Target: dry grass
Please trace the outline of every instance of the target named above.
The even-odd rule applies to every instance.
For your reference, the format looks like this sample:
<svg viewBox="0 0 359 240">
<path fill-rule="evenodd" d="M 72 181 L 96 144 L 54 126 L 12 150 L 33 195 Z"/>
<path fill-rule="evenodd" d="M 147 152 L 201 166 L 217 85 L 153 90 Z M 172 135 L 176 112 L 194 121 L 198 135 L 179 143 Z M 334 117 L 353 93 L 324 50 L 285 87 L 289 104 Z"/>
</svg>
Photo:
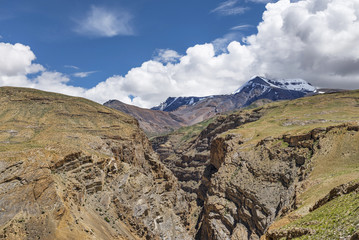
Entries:
<svg viewBox="0 0 359 240">
<path fill-rule="evenodd" d="M 76 98 L 54 93 L 45 92 L 33 89 L 5 87 L 0 87 L 0 156 L 4 159 L 9 159 L 22 156 L 26 157 L 28 151 L 35 152 L 38 150 L 44 150 L 56 152 L 70 152 L 75 151 L 81 147 L 83 149 L 91 149 L 90 145 L 92 141 L 100 136 L 129 136 L 139 128 L 134 127 L 135 120 L 131 117 L 115 110 L 103 106 L 94 102 L 81 98 Z"/>
<path fill-rule="evenodd" d="M 289 101 L 284 101 L 272 103 L 265 105 L 264 108 L 266 112 L 264 116 L 258 121 L 244 125 L 227 133 L 240 133 L 247 142 L 248 145 L 255 143 L 262 139 L 270 136 L 273 137 L 279 137 L 285 134 L 297 134 L 307 132 L 312 129 L 318 127 L 324 127 L 338 125 L 349 122 L 359 123 L 359 91 L 352 91 L 348 92 L 333 94 L 320 95 Z"/>
</svg>

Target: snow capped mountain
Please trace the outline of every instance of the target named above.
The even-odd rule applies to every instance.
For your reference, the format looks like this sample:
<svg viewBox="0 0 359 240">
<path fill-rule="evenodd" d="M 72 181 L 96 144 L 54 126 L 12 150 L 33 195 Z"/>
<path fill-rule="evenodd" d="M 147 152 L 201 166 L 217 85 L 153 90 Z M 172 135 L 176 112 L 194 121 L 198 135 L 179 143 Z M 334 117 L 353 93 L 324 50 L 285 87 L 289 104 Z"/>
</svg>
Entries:
<svg viewBox="0 0 359 240">
<path fill-rule="evenodd" d="M 302 97 L 309 93 L 314 93 L 318 90 L 309 83 L 302 79 L 284 79 L 274 80 L 263 77 L 255 76 L 249 80 L 242 86 L 234 92 L 232 94 L 202 97 L 170 97 L 164 102 L 157 106 L 152 108 L 154 110 L 160 110 L 170 112 L 176 111 L 182 106 L 193 107 L 205 101 L 208 101 L 219 98 L 224 102 L 231 102 L 234 109 L 241 107 L 250 105 L 253 102 L 260 99 L 268 99 L 273 101 L 294 99 Z M 222 111 L 217 109 L 216 111 Z"/>
<path fill-rule="evenodd" d="M 184 105 L 193 105 L 202 100 L 208 97 L 168 97 L 166 101 L 162 103 L 155 107 L 151 108 L 153 110 L 169 111 L 173 111 Z"/>
<path fill-rule="evenodd" d="M 268 79 L 263 77 L 255 76 L 248 81 L 242 86 L 232 94 L 236 94 L 242 91 L 243 89 L 248 88 L 252 88 L 259 85 L 266 89 L 273 88 L 277 88 L 285 90 L 298 91 L 307 93 L 316 91 L 316 88 L 309 83 L 302 79 L 282 79 L 274 80 Z"/>
</svg>

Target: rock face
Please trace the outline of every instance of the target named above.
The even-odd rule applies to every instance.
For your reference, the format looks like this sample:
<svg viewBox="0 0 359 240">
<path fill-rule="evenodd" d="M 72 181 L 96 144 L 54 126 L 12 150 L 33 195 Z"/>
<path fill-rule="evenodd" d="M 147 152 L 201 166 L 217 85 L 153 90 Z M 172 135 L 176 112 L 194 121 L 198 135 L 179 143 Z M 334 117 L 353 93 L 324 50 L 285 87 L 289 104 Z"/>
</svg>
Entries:
<svg viewBox="0 0 359 240">
<path fill-rule="evenodd" d="M 287 211 L 291 208 L 295 207 L 295 187 L 299 180 L 305 178 L 305 170 L 309 160 L 307 156 L 312 154 L 312 147 L 313 143 L 307 147 L 302 147 L 300 141 L 297 146 L 282 148 L 281 143 L 284 139 L 267 139 L 251 149 L 247 151 L 240 151 L 236 150 L 236 143 L 241 139 L 236 136 L 231 136 L 232 139 L 226 140 L 222 138 L 218 138 L 212 143 L 211 158 L 211 167 L 215 169 L 215 173 L 210 178 L 210 183 L 204 205 L 203 221 L 199 235 L 199 239 L 223 239 L 230 238 L 233 233 L 240 229 L 241 235 L 246 236 L 241 239 L 259 239 L 265 232 L 268 227 L 275 217 Z"/>
<path fill-rule="evenodd" d="M 213 170 L 209 178 L 206 197 L 204 204 L 201 225 L 196 238 L 201 239 L 258 239 L 265 234 L 267 229 L 277 216 L 282 216 L 292 209 L 296 209 L 298 192 L 301 186 L 311 171 L 311 159 L 316 153 L 322 142 L 326 141 L 326 134 L 329 132 L 358 131 L 357 126 L 344 125 L 323 128 L 316 128 L 304 134 L 296 135 L 284 135 L 279 138 L 265 138 L 256 145 L 249 148 L 241 148 L 238 142 L 243 142 L 242 136 L 230 135 L 214 139 L 211 145 L 211 158 L 209 168 Z M 348 193 L 357 189 L 357 184 L 348 184 L 335 189 L 323 200 L 319 201 L 318 205 L 333 195 L 339 195 L 343 192 Z M 310 234 L 311 230 L 303 229 L 292 229 L 284 236 L 295 237 Z M 236 238 L 237 234 L 242 237 Z"/>
<path fill-rule="evenodd" d="M 0 143 L 0 238 L 9 239 L 191 239 L 187 232 L 185 216 L 188 206 L 178 185 L 172 174 L 157 158 L 143 133 L 134 119 L 121 113 L 84 99 L 70 97 L 28 89 L 14 88 L 0 88 Z"/>
<path fill-rule="evenodd" d="M 310 211 L 314 211 L 315 210 L 336 198 L 343 195 L 348 194 L 354 191 L 358 191 L 359 189 L 359 182 L 348 182 L 350 183 L 339 185 L 341 186 L 336 187 L 329 192 L 325 197 L 316 202 L 316 203 L 311 209 L 310 207 Z"/>
<path fill-rule="evenodd" d="M 175 148 L 176 140 L 171 139 L 167 136 L 163 136 L 157 137 L 151 140 L 153 148 L 159 155 L 162 162 L 172 171 L 179 181 L 182 188 L 191 195 L 193 200 L 201 196 L 201 189 L 199 189 L 204 172 L 206 168 L 210 163 L 211 155 L 211 145 L 212 141 L 217 135 L 246 123 L 255 121 L 259 119 L 261 115 L 260 110 L 256 110 L 251 113 L 241 113 L 231 114 L 225 117 L 221 116 L 219 117 L 199 134 L 195 139 L 187 144 L 179 146 L 179 148 Z"/>
</svg>

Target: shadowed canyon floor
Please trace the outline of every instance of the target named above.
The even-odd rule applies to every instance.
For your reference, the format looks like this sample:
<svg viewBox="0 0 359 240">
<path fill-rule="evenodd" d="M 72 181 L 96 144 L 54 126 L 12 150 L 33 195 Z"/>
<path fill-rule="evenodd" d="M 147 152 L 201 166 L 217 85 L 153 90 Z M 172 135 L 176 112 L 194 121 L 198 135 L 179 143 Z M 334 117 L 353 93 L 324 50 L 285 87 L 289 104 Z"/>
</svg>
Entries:
<svg viewBox="0 0 359 240">
<path fill-rule="evenodd" d="M 152 138 L 150 143 L 134 118 L 120 112 L 84 99 L 29 89 L 4 87 L 0 92 L 0 239 L 229 239 L 233 240 L 276 239 L 356 239 L 359 229 L 359 200 L 358 195 L 359 165 L 359 91 L 353 91 L 312 96 L 291 101 L 276 102 L 215 117 L 192 126 L 182 128 L 168 135 Z"/>
</svg>

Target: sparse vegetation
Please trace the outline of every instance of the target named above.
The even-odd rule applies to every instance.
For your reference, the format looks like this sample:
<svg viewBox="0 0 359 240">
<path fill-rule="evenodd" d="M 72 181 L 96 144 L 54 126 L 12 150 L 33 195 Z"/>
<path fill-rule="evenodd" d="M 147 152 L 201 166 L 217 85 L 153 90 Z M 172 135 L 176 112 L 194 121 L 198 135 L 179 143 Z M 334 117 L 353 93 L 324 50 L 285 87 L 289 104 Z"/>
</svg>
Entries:
<svg viewBox="0 0 359 240">
<path fill-rule="evenodd" d="M 182 142 L 186 142 L 191 140 L 195 137 L 211 123 L 215 120 L 215 117 L 193 125 L 192 126 L 184 127 L 181 128 L 174 132 L 177 134 L 179 134 L 183 135 L 180 141 Z"/>
<path fill-rule="evenodd" d="M 359 196 L 357 192 L 355 192 L 345 195 L 331 201 L 323 206 L 308 214 L 302 218 L 287 225 L 284 229 L 294 228 L 295 227 L 308 228 L 312 229 L 314 234 L 310 236 L 309 235 L 303 236 L 296 239 L 342 239 L 347 238 L 349 239 L 352 234 L 359 230 Z"/>
</svg>

